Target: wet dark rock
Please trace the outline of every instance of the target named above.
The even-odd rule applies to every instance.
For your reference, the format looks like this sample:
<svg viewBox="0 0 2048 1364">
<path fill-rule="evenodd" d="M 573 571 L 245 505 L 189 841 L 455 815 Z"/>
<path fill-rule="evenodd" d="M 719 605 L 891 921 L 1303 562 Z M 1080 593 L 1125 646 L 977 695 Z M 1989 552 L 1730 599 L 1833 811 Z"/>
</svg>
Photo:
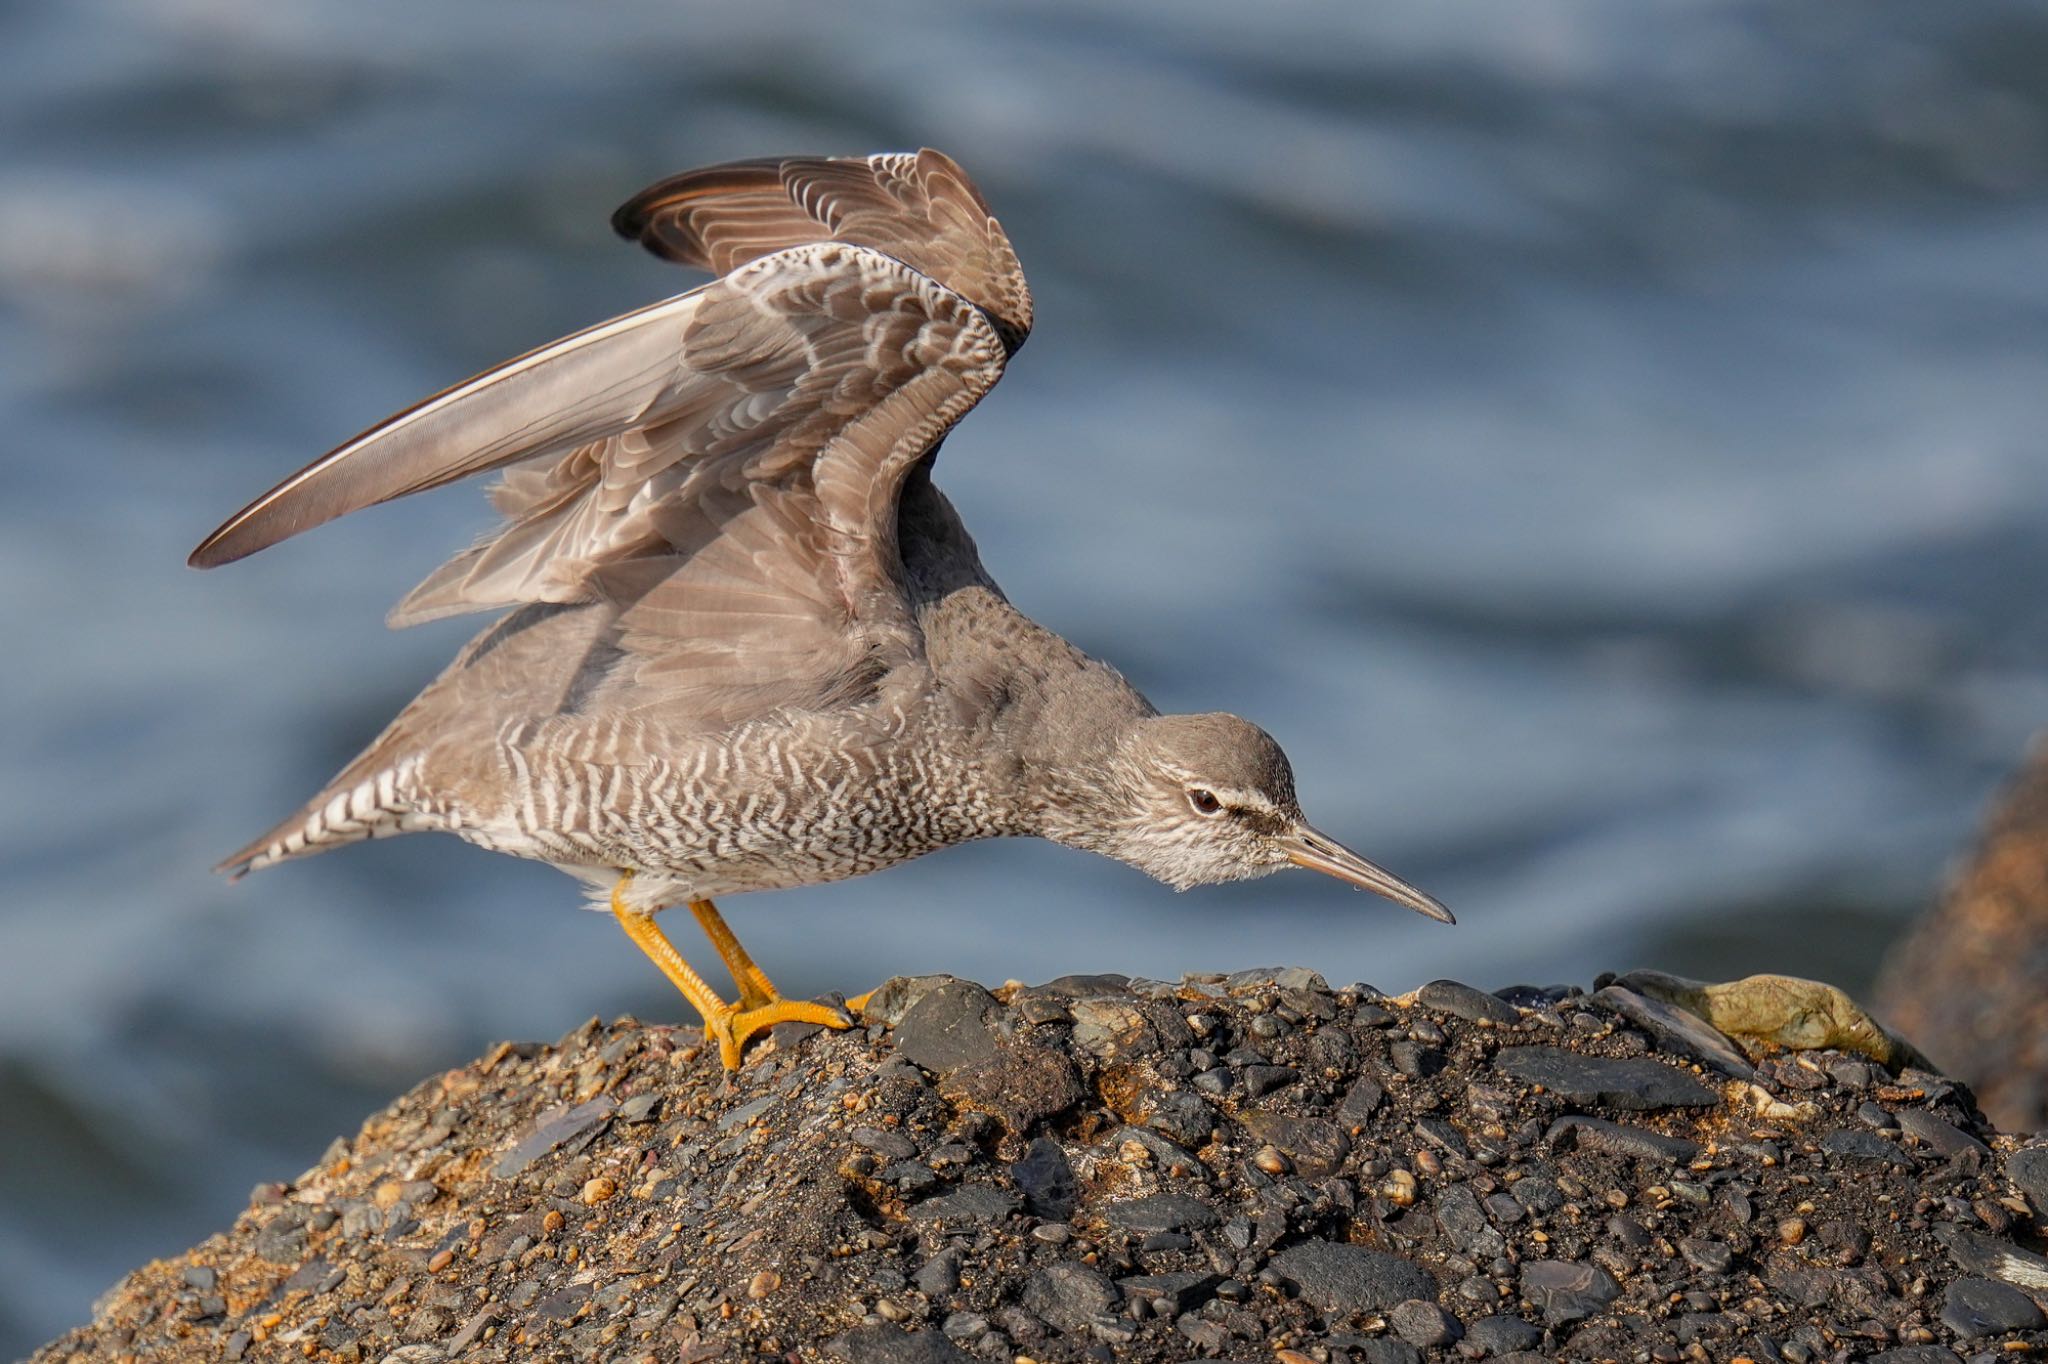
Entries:
<svg viewBox="0 0 2048 1364">
<path fill-rule="evenodd" d="M 2040 1328 L 2045 1324 L 2043 1314 L 2032 1298 L 2010 1285 L 1990 1279 L 1965 1278 L 1954 1281 L 1947 1288 L 1940 1319 L 1959 1339 L 1968 1340 L 1987 1335 Z"/>
<path fill-rule="evenodd" d="M 2048 1140 L 2027 1145 L 2011 1156 L 2006 1165 L 2007 1177 L 2026 1199 L 2032 1209 L 2037 1222 L 2048 1224 Z"/>
<path fill-rule="evenodd" d="M 1424 1349 L 1455 1341 L 1463 1333 L 1458 1321 L 1437 1304 L 1419 1299 L 1412 1299 L 1397 1304 L 1387 1313 L 1388 1322 L 1394 1333 L 1410 1344 Z"/>
<path fill-rule="evenodd" d="M 1221 1220 L 1215 1209 L 1203 1201 L 1186 1195 L 1168 1192 L 1110 1204 L 1102 1209 L 1103 1217 L 1113 1225 L 1135 1232 L 1149 1232 L 1206 1229 L 1218 1225 Z"/>
<path fill-rule="evenodd" d="M 1920 1109 L 1904 1109 L 1896 1115 L 1897 1126 L 1905 1135 L 1930 1148 L 1940 1156 L 1951 1157 L 1967 1151 L 1983 1155 L 1989 1154 L 1988 1146 L 1950 1122 Z"/>
<path fill-rule="evenodd" d="M 554 1109 L 536 1119 L 525 1135 L 497 1161 L 493 1172 L 500 1178 L 514 1178 L 542 1155 L 591 1132 L 607 1120 L 616 1106 L 616 1100 L 608 1096 L 601 1096 L 586 1103 Z"/>
<path fill-rule="evenodd" d="M 1367 1122 L 1383 1101 L 1384 1093 L 1382 1086 L 1369 1077 L 1361 1077 L 1350 1086 L 1338 1108 L 1336 1116 L 1338 1122 L 1348 1128 L 1360 1126 Z M 2048 1161 L 2044 1161 L 2044 1179 L 2048 1179 Z"/>
<path fill-rule="evenodd" d="M 1508 1315 L 1492 1315 L 1466 1324 L 1463 1344 L 1479 1357 L 1496 1357 L 1519 1351 L 1534 1349 L 1542 1340 L 1542 1330 L 1524 1318 Z"/>
<path fill-rule="evenodd" d="M 1327 1119 L 1293 1117 L 1275 1113 L 1253 1112 L 1242 1116 L 1243 1127 L 1257 1140 L 1269 1144 L 1288 1157 L 1297 1173 L 1305 1177 L 1320 1179 L 1337 1173 L 1351 1154 L 1352 1144 L 1342 1128 Z"/>
<path fill-rule="evenodd" d="M 1118 1286 L 1128 1298 L 1142 1298 L 1152 1305 L 1156 1315 L 1178 1316 L 1199 1306 L 1210 1298 L 1221 1281 L 1218 1274 L 1191 1271 L 1185 1272 L 1131 1276 L 1118 1281 Z"/>
<path fill-rule="evenodd" d="M 1145 1125 L 1186 1146 L 1198 1147 L 1206 1143 L 1215 1127 L 1216 1111 L 1210 1104 L 1196 1095 L 1185 1091 L 1170 1091 L 1157 1097 L 1150 1105 L 1144 1119 Z"/>
<path fill-rule="evenodd" d="M 1894 1142 L 1874 1132 L 1856 1129 L 1847 1129 L 1829 1133 L 1821 1141 L 1822 1150 L 1835 1157 L 1848 1161 L 1870 1161 L 1911 1169 L 1911 1160 Z"/>
<path fill-rule="evenodd" d="M 1437 1285 L 1424 1269 L 1401 1257 L 1347 1243 L 1318 1240 L 1290 1247 L 1273 1257 L 1272 1269 L 1329 1319 L 1339 1319 L 1366 1312 L 1383 1311 L 1408 1298 L 1435 1298 Z"/>
<path fill-rule="evenodd" d="M 911 1209 L 910 1216 L 917 1221 L 967 1223 L 1000 1221 L 1018 1210 L 1019 1200 L 1009 1192 L 986 1185 L 971 1185 L 917 1204 Z"/>
<path fill-rule="evenodd" d="M 1553 1149 L 1561 1151 L 1588 1150 L 1671 1164 L 1685 1164 L 1696 1158 L 1702 1149 L 1700 1143 L 1631 1125 L 1582 1116 L 1561 1118 L 1547 1130 L 1544 1139 Z"/>
<path fill-rule="evenodd" d="M 1411 1078 L 1422 1078 L 1439 1073 L 1445 1064 L 1441 1051 L 1412 1040 L 1403 1040 L 1392 1044 L 1389 1049 L 1390 1062 L 1397 1072 Z"/>
<path fill-rule="evenodd" d="M 1512 1026 L 1520 1023 L 1520 1014 L 1512 1005 L 1492 994 L 1455 981 L 1437 980 L 1424 985 L 1417 993 L 1417 1003 L 1424 1007 L 1448 1013 L 1471 1022 L 1487 1022 L 1495 1025 Z"/>
<path fill-rule="evenodd" d="M 1737 1079 L 1754 1080 L 1756 1069 L 1738 1047 L 1711 1025 L 1683 1010 L 1620 985 L 1607 985 L 1590 996 L 1593 1005 L 1613 1011 L 1652 1036 L 1670 1055 L 1692 1059 Z"/>
<path fill-rule="evenodd" d="M 1174 1363 L 1196 1357 L 1270 1361 L 1280 1349 L 1341 1361 L 1620 1359 L 1671 1364 L 1749 1357 L 1761 1364 L 1836 1364 L 1888 1349 L 2048 1350 L 2048 1326 L 1993 1327 L 1991 1313 L 2048 1290 L 2048 1261 L 2020 1244 L 2048 1160 L 1993 1134 L 1948 1081 L 1828 1053 L 1773 1058 L 1757 1070 L 1764 1092 L 1731 1085 L 1708 1105 L 1631 1109 L 1612 1075 L 1663 1066 L 1654 1084 L 1696 1084 L 1659 1033 L 1589 999 L 1539 992 L 1512 1027 L 1461 990 L 1435 989 L 1430 1003 L 1324 988 L 1309 972 L 1161 983 L 1092 976 L 994 995 L 945 976 L 889 983 L 865 1003 L 861 1030 L 773 1034 L 728 1078 L 696 1028 L 590 1023 L 554 1047 L 506 1048 L 407 1093 L 293 1184 L 264 1183 L 234 1225 L 187 1254 L 143 1267 L 34 1364 L 331 1357 L 356 1364 L 511 1364 L 528 1359 L 739 1361 L 787 1358 Z M 1602 1074 L 1579 1098 L 1518 1079 L 1493 1062 L 1503 1041 L 1539 1039 Z M 1875 1132 L 1862 1104 L 1899 1114 L 1889 1160 L 1843 1154 Z M 1963 1345 L 1949 1307 L 1991 1332 Z"/>
<path fill-rule="evenodd" d="M 1593 1315 L 1613 1303 L 1620 1293 L 1620 1286 L 1607 1271 L 1594 1264 L 1544 1260 L 1524 1264 L 1520 1272 L 1520 1295 L 1541 1311 L 1546 1322 L 1554 1327 Z"/>
<path fill-rule="evenodd" d="M 895 1027 L 894 1038 L 897 1052 L 925 1070 L 943 1076 L 963 1066 L 990 1060 L 996 1054 L 998 1038 L 984 1021 L 997 1002 L 986 990 L 972 982 L 947 978 L 923 993 L 904 1013 Z"/>
<path fill-rule="evenodd" d="M 1616 1059 L 1586 1056 L 1551 1046 L 1503 1048 L 1494 1058 L 1494 1067 L 1524 1084 L 1539 1085 L 1568 1104 L 1646 1111 L 1676 1107 L 1709 1107 L 1717 1105 L 1720 1097 L 1693 1077 L 1665 1063 L 1648 1059 Z"/>
<path fill-rule="evenodd" d="M 1251 1064 L 1244 1067 L 1242 1078 L 1248 1096 L 1257 1099 L 1297 1080 L 1300 1075 L 1293 1067 L 1265 1064 Z"/>
<path fill-rule="evenodd" d="M 1045 1267 L 1032 1275 L 1023 1290 L 1022 1305 L 1057 1329 L 1071 1335 L 1087 1334 L 1094 1317 L 1110 1313 L 1121 1300 L 1118 1290 L 1107 1276 L 1087 1265 L 1064 1262 Z"/>
<path fill-rule="evenodd" d="M 1011 1181 L 1023 1196 L 1029 1210 L 1036 1216 L 1062 1221 L 1070 1219 L 1079 1201 L 1079 1189 L 1069 1161 L 1059 1142 L 1042 1137 L 1032 1141 L 1021 1159 L 1010 1166 Z"/>
<path fill-rule="evenodd" d="M 831 1340 L 826 1347 L 829 1354 L 850 1364 L 973 1364 L 973 1357 L 961 1351 L 937 1331 L 912 1332 L 898 1326 L 881 1323 L 857 1327 Z"/>
</svg>

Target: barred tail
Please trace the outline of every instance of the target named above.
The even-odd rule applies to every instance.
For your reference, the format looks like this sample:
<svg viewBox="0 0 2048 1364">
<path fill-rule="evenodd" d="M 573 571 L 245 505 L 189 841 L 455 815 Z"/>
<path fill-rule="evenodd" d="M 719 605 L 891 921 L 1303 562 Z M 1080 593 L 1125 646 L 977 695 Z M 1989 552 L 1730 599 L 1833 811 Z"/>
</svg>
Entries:
<svg viewBox="0 0 2048 1364">
<path fill-rule="evenodd" d="M 393 767 L 383 767 L 364 776 L 349 770 L 299 812 L 218 864 L 214 870 L 235 879 L 273 864 L 355 842 L 441 826 L 442 822 L 406 798 L 418 765 L 416 757 Z"/>
</svg>

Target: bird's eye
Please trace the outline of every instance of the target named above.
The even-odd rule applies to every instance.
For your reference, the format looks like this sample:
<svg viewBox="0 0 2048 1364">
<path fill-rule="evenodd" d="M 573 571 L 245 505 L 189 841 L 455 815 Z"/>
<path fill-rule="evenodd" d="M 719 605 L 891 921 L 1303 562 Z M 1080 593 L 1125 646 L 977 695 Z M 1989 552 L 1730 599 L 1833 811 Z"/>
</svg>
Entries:
<svg viewBox="0 0 2048 1364">
<path fill-rule="evenodd" d="M 1223 810 L 1223 803 L 1213 792 L 1203 788 L 1189 788 L 1186 794 L 1190 805 L 1196 812 L 1205 816 L 1215 816 Z"/>
</svg>

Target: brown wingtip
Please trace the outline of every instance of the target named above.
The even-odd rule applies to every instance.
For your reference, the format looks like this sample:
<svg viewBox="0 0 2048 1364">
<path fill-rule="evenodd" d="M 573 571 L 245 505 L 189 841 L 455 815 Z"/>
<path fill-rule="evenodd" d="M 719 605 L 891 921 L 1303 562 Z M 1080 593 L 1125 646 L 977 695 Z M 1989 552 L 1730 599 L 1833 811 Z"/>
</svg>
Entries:
<svg viewBox="0 0 2048 1364">
<path fill-rule="evenodd" d="M 780 175 L 785 158 L 771 157 L 729 162 L 678 173 L 645 187 L 618 207 L 611 216 L 611 226 L 618 236 L 638 243 L 657 256 L 700 269 L 716 270 L 701 239 L 677 211 L 691 201 L 741 194 L 782 193 Z"/>
</svg>

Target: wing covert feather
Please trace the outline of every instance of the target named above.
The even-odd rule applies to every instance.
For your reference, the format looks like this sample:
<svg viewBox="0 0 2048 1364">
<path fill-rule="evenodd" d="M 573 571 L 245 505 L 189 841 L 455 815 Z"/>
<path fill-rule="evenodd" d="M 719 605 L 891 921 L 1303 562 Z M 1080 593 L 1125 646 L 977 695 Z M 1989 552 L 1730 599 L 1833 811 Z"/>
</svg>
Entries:
<svg viewBox="0 0 2048 1364">
<path fill-rule="evenodd" d="M 860 158 L 773 158 L 729 163 L 679 174 L 642 190 L 613 215 L 614 230 L 666 259 L 723 274 L 750 260 L 792 245 L 828 238 L 881 251 L 940 282 L 988 313 L 1010 352 L 1022 344 L 1033 324 L 1032 297 L 1011 243 L 974 184 L 952 159 L 930 148 L 911 154 L 886 154 Z"/>
</svg>

